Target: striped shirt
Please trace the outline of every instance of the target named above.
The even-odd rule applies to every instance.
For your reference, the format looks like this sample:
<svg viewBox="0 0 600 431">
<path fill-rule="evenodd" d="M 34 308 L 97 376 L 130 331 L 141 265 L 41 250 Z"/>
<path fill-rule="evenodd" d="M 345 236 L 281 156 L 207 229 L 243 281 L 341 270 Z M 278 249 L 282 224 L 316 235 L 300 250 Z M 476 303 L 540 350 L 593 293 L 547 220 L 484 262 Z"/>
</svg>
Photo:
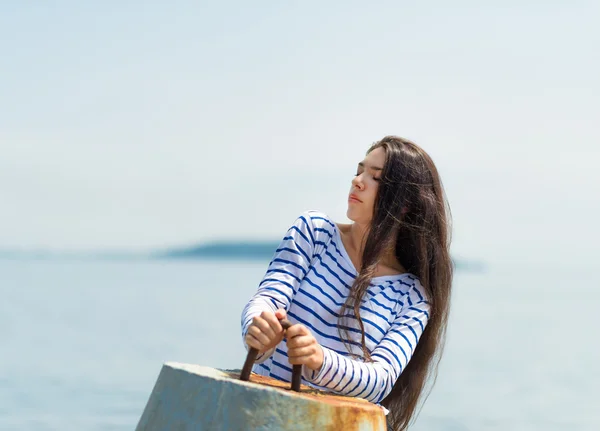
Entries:
<svg viewBox="0 0 600 431">
<path fill-rule="evenodd" d="M 264 311 L 275 311 L 280 308 L 286 309 L 289 322 L 305 324 L 323 348 L 324 360 L 321 370 L 313 371 L 304 365 L 302 379 L 304 384 L 323 390 L 379 403 L 388 395 L 400 374 L 408 363 L 429 318 L 430 306 L 426 299 L 424 290 L 416 277 L 408 273 L 373 278 L 360 306 L 360 313 L 365 329 L 366 346 L 371 355 L 371 361 L 364 361 L 350 355 L 340 336 L 338 329 L 339 313 L 357 273 L 342 243 L 339 229 L 325 214 L 315 211 L 307 211 L 297 218 L 278 247 L 256 292 L 242 312 L 242 334 L 244 338 L 253 317 Z M 276 348 L 261 355 L 253 367 L 255 373 L 290 382 L 292 367 L 288 361 L 286 343 L 282 342 Z M 352 317 L 347 319 L 351 353 L 361 356 L 360 333 L 356 319 Z"/>
</svg>

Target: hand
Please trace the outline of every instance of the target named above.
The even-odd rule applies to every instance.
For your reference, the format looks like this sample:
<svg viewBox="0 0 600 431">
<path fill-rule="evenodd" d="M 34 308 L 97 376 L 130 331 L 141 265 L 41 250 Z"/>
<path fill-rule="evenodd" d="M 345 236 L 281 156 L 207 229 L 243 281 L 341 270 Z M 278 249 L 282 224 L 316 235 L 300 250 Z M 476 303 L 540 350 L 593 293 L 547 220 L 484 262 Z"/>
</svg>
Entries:
<svg viewBox="0 0 600 431">
<path fill-rule="evenodd" d="M 276 346 L 282 341 L 284 332 L 279 320 L 286 318 L 286 312 L 282 309 L 278 309 L 275 313 L 268 311 L 263 311 L 260 315 L 254 317 L 245 337 L 245 341 L 247 345 L 256 349 L 261 353 L 267 351 Z"/>
<path fill-rule="evenodd" d="M 318 370 L 322 367 L 324 359 L 323 349 L 306 326 L 299 324 L 291 326 L 286 332 L 288 353 L 288 357 L 290 364 L 296 365 L 300 364 L 304 365 L 313 370 Z"/>
</svg>

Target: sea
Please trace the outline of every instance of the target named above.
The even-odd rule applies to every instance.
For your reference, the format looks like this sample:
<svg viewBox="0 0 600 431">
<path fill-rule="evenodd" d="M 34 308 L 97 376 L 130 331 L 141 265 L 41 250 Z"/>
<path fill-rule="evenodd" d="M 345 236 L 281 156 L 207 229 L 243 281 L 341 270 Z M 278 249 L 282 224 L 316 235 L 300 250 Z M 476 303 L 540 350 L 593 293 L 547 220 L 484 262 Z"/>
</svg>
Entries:
<svg viewBox="0 0 600 431">
<path fill-rule="evenodd" d="M 240 312 L 262 279 L 268 262 L 185 260 L 99 260 L 73 259 L 0 259 L 0 430 L 59 430 L 120 431 L 135 429 L 164 362 L 175 361 L 226 369 L 241 368 L 245 355 L 240 333 Z M 436 379 L 411 430 L 423 431 L 540 430 L 600 430 L 600 339 L 597 313 L 600 309 L 600 277 L 591 269 L 491 265 L 477 272 L 456 271 L 447 341 Z"/>
</svg>

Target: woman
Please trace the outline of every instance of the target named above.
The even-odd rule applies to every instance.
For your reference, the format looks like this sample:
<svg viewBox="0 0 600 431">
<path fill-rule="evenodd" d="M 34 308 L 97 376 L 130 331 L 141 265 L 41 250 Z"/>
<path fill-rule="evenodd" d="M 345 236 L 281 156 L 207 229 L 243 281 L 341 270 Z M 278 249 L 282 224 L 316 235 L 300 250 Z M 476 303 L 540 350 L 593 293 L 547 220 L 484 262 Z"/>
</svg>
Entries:
<svg viewBox="0 0 600 431">
<path fill-rule="evenodd" d="M 314 211 L 303 213 L 288 231 L 276 252 L 256 293 L 243 310 L 242 329 L 245 344 L 260 350 L 253 372 L 290 382 L 292 364 L 303 364 L 303 383 L 330 392 L 367 399 L 388 409 L 387 421 L 390 429 L 403 430 L 408 426 L 428 376 L 435 373 L 443 345 L 449 309 L 453 269 L 449 251 L 450 235 L 449 212 L 438 172 L 430 157 L 413 142 L 390 135 L 372 145 L 358 167 L 349 195 L 347 215 L 353 224 L 336 224 L 324 214 Z M 294 325 L 286 331 L 286 343 L 281 343 L 284 334 L 279 320 L 285 317 Z"/>
</svg>

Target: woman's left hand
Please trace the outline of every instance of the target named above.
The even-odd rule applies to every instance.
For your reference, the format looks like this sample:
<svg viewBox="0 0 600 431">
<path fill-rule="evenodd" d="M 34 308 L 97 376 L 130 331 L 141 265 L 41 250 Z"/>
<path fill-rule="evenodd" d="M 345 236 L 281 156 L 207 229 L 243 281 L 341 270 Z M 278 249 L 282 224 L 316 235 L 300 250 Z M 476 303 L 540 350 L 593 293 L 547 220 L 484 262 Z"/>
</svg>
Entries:
<svg viewBox="0 0 600 431">
<path fill-rule="evenodd" d="M 319 370 L 322 366 L 324 359 L 323 349 L 306 326 L 300 324 L 296 324 L 288 328 L 285 335 L 287 339 L 288 357 L 290 364 L 297 365 L 304 365 L 313 370 Z"/>
</svg>

